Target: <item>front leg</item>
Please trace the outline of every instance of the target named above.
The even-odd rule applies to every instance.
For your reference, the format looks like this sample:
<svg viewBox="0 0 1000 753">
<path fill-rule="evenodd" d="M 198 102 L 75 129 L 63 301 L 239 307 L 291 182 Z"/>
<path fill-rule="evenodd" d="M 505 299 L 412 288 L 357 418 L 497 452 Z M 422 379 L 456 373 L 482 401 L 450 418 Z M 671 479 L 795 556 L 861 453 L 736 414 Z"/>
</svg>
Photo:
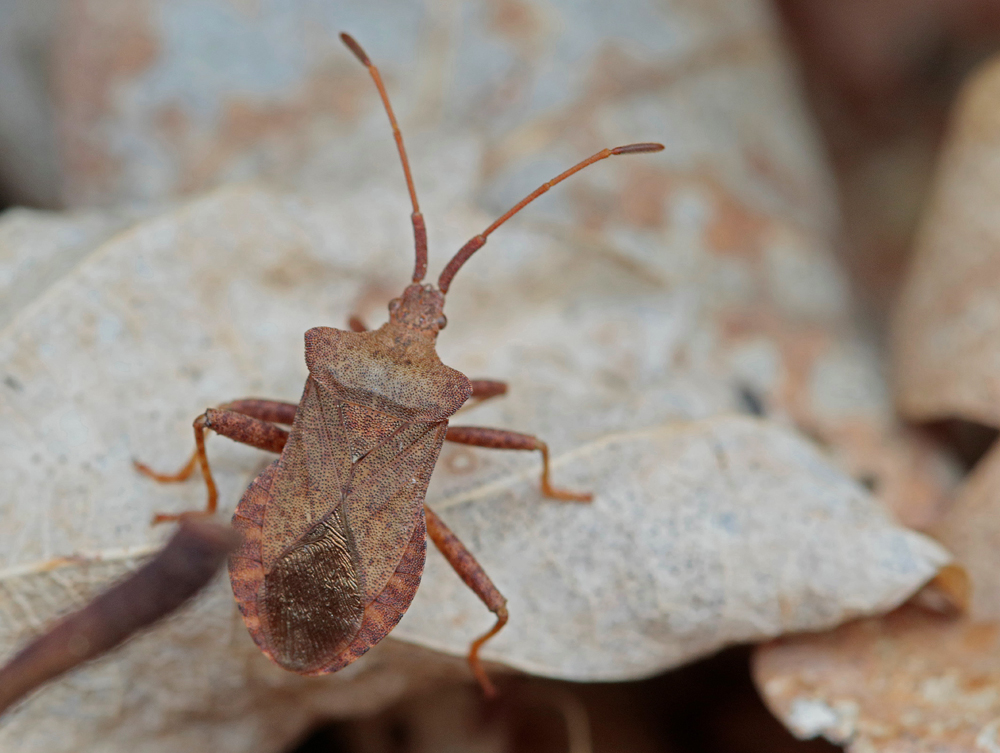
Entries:
<svg viewBox="0 0 1000 753">
<path fill-rule="evenodd" d="M 563 501 L 588 502 L 592 500 L 592 494 L 572 492 L 555 488 L 550 484 L 549 452 L 546 443 L 533 436 L 506 430 L 480 427 L 461 427 L 449 426 L 446 436 L 447 441 L 482 447 L 497 449 L 541 451 L 543 464 L 541 478 L 541 488 L 544 496 Z"/>
<path fill-rule="evenodd" d="M 494 697 L 496 692 L 479 658 L 479 651 L 483 644 L 501 630 L 508 620 L 506 600 L 470 552 L 432 509 L 424 504 L 427 534 L 449 563 L 466 584 L 497 617 L 497 621 L 491 629 L 471 644 L 468 659 L 471 670 L 488 698 Z"/>
<path fill-rule="evenodd" d="M 158 514 L 154 516 L 153 524 L 190 517 L 212 515 L 216 511 L 218 494 L 205 449 L 205 430 L 210 429 L 235 441 L 280 454 L 288 438 L 288 431 L 277 427 L 276 423 L 291 425 L 297 408 L 295 404 L 256 399 L 246 399 L 230 402 L 217 409 L 209 409 L 193 422 L 196 448 L 187 464 L 177 472 L 172 474 L 157 473 L 147 466 L 137 461 L 133 461 L 137 471 L 161 483 L 173 483 L 187 480 L 192 474 L 196 466 L 200 467 L 207 491 L 207 501 L 205 510 L 174 515 Z"/>
</svg>

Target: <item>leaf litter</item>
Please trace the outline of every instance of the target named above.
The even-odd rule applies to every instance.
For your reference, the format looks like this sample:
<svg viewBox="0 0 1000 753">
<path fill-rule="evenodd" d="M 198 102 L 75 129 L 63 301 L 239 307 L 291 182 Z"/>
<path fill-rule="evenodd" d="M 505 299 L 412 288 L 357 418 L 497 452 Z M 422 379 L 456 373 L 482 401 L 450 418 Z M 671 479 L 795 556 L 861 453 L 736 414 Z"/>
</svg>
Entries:
<svg viewBox="0 0 1000 753">
<path fill-rule="evenodd" d="M 635 286 L 635 271 L 602 254 L 585 254 L 541 231 L 516 230 L 517 255 L 493 249 L 455 285 L 448 311 L 452 324 L 441 339 L 443 360 L 473 375 L 510 379 L 511 394 L 459 414 L 455 422 L 507 426 L 546 437 L 555 451 L 557 481 L 595 492 L 592 506 L 556 504 L 538 498 L 536 459 L 447 448 L 427 500 L 453 525 L 511 601 L 512 623 L 486 657 L 527 671 L 581 680 L 640 678 L 738 641 L 758 640 L 790 630 L 815 629 L 895 606 L 934 574 L 948 556 L 930 540 L 896 526 L 873 498 L 790 429 L 757 419 L 726 414 L 737 401 L 728 372 L 711 371 L 714 355 L 670 369 L 677 348 L 692 349 L 712 331 L 685 289 Z M 382 214 L 405 218 L 405 199 L 394 194 L 304 199 L 249 185 L 225 189 L 134 226 L 103 244 L 17 316 L 0 336 L 0 360 L 24 389 L 3 391 L 0 414 L 10 456 L 4 467 L 0 511 L 10 528 L 4 540 L 0 641 L 6 655 L 44 623 L 78 605 L 138 561 L 127 553 L 162 540 L 167 531 L 149 528 L 152 512 L 197 508 L 203 503 L 200 484 L 160 488 L 131 472 L 132 456 L 170 467 L 189 452 L 190 421 L 205 407 L 236 396 L 259 395 L 293 400 L 304 376 L 300 337 L 310 325 L 343 323 L 358 300 L 363 308 L 406 277 L 409 262 L 382 233 Z M 346 714 L 377 707 L 427 679 L 462 672 L 461 663 L 390 639 L 351 669 L 326 678 L 299 678 L 272 667 L 250 643 L 223 581 L 194 605 L 113 655 L 39 692 L 0 729 L 0 739 L 30 739 L 42 748 L 63 732 L 125 743 L 150 730 L 169 746 L 168 721 L 212 713 L 211 738 L 257 714 L 254 730 L 280 738 L 320 714 Z M 416 601 L 394 636 L 460 656 L 488 615 L 433 553 Z M 216 438 L 209 447 L 226 516 L 265 457 Z M 451 247 L 481 225 L 481 214 L 461 206 L 441 211 Z M 299 692 L 315 696 L 284 722 L 275 721 Z M 64 722 L 37 725 L 67 704 L 74 710 Z M 100 719 L 132 722 L 101 732 Z M 683 323 L 665 334 L 659 323 L 679 317 Z M 373 303 L 364 314 L 378 324 Z"/>
<path fill-rule="evenodd" d="M 924 526 L 954 554 L 955 565 L 947 574 L 958 581 L 956 609 L 927 611 L 910 605 L 884 617 L 861 620 L 825 634 L 780 639 L 755 650 L 756 683 L 772 710 L 800 737 L 823 735 L 857 753 L 872 751 L 993 751 L 1000 746 L 1000 672 L 997 662 L 1000 627 L 1000 565 L 997 521 L 1000 517 L 1000 451 L 995 444 L 976 464 L 946 504 Z M 972 76 L 959 100 L 937 174 L 933 194 L 916 241 L 914 257 L 894 313 L 893 385 L 902 416 L 917 423 L 959 419 L 999 429 L 996 336 L 1000 330 L 998 280 L 996 207 L 1000 198 L 997 90 L 1000 85 L 1000 65 L 995 57 Z"/>
</svg>

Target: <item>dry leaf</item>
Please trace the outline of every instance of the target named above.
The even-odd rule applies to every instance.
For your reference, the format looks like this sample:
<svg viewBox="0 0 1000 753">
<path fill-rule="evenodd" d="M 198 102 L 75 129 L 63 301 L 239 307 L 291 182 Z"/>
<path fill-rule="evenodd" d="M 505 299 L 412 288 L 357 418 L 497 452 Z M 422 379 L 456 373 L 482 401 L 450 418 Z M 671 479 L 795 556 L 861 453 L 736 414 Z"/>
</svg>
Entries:
<svg viewBox="0 0 1000 753">
<path fill-rule="evenodd" d="M 21 309 L 42 295 L 46 288 L 65 274 L 98 244 L 125 226 L 136 217 L 127 213 L 91 212 L 59 213 L 16 208 L 5 212 L 0 227 L 0 329 L 6 328 Z"/>
<path fill-rule="evenodd" d="M 997 492 L 1000 488 L 1000 445 L 995 447 L 979 462 L 962 487 L 946 517 L 933 531 L 934 536 L 954 553 L 957 561 L 967 572 L 972 585 L 969 615 L 972 620 L 1000 620 L 1000 508 Z"/>
<path fill-rule="evenodd" d="M 511 602 L 510 626 L 484 649 L 484 655 L 533 673 L 575 680 L 623 680 L 650 675 L 732 643 L 832 625 L 859 614 L 885 611 L 900 602 L 947 559 L 930 540 L 894 527 L 876 504 L 803 440 L 757 419 L 721 417 L 605 436 L 563 454 L 557 466 L 561 481 L 595 491 L 595 502 L 587 507 L 545 504 L 538 493 L 535 470 L 432 502 L 461 538 L 474 543 L 484 565 Z M 468 636 L 490 623 L 479 604 L 450 573 L 442 558 L 433 557 L 418 596 L 393 635 L 455 653 L 462 653 Z"/>
<path fill-rule="evenodd" d="M 524 194 L 513 178 L 537 183 L 550 177 L 568 153 L 649 138 L 649 131 L 670 131 L 671 163 L 689 170 L 725 163 L 725 187 L 760 198 L 756 210 L 789 212 L 806 226 L 832 228 L 834 211 L 825 177 L 778 44 L 769 6 L 759 0 L 684 2 L 658 7 L 639 0 L 622 0 L 613 13 L 600 5 L 559 2 L 543 6 L 518 0 L 474 4 L 467 12 L 447 3 L 370 4 L 354 7 L 300 0 L 239 6 L 227 0 L 203 0 L 181 4 L 167 0 L 68 0 L 58 31 L 63 43 L 51 51 L 57 117 L 65 159 L 64 190 L 70 206 L 118 204 L 190 194 L 236 179 L 265 176 L 299 182 L 331 170 L 326 156 L 342 153 L 347 136 L 367 133 L 365 152 L 385 154 L 399 180 L 383 112 L 367 73 L 343 47 L 337 35 L 346 30 L 362 43 L 382 70 L 408 141 L 423 130 L 472 128 L 486 140 L 490 189 L 483 194 L 502 211 Z M 592 188 L 576 197 L 588 203 L 593 224 L 617 213 L 619 198 L 604 179 L 582 178 Z M 631 214 L 657 225 L 662 184 L 652 167 L 651 180 L 636 188 Z"/>
<path fill-rule="evenodd" d="M 206 520 L 182 520 L 168 543 L 142 566 L 93 599 L 82 608 L 57 621 L 0 667 L 0 714 L 46 683 L 87 662 L 110 652 L 135 634 L 172 614 L 213 581 L 226 564 L 229 554 L 239 543 L 239 537 L 230 525 Z"/>
<path fill-rule="evenodd" d="M 906 606 L 887 617 L 857 621 L 821 635 L 786 638 L 757 649 L 754 665 L 755 680 L 771 710 L 800 738 L 822 735 L 853 753 L 981 752 L 995 750 L 1000 743 L 1000 627 L 996 624 L 972 624 L 964 620 L 953 620 Z"/>
<path fill-rule="evenodd" d="M 857 753 L 873 751 L 988 751 L 1000 748 L 1000 668 L 996 660 L 1000 612 L 1000 563 L 997 556 L 997 494 L 1000 489 L 1000 451 L 994 446 L 957 491 L 955 501 L 930 529 L 955 555 L 957 567 L 947 573 L 940 592 L 921 602 L 962 607 L 968 595 L 968 613 L 952 620 L 908 607 L 885 618 L 861 621 L 826 634 L 784 639 L 757 649 L 757 685 L 772 708 L 794 732 L 805 737 L 821 734 Z M 912 420 L 926 421 L 957 417 L 999 427 L 996 335 L 1000 333 L 1000 266 L 997 262 L 998 228 L 995 207 L 1000 194 L 999 106 L 1000 68 L 994 61 L 969 82 L 957 112 L 950 141 L 945 147 L 935 195 L 920 234 L 917 252 L 896 314 L 894 375 L 901 411 Z"/>
<path fill-rule="evenodd" d="M 954 117 L 951 136 L 943 152 L 934 193 L 919 234 L 914 258 L 895 315 L 893 379 L 900 409 L 908 419 L 923 421 L 957 417 L 1000 428 L 1000 254 L 1000 228 L 996 210 L 1000 197 L 1000 61 L 993 60 L 968 82 Z"/>
<path fill-rule="evenodd" d="M 929 540 L 894 526 L 873 499 L 787 430 L 747 418 L 680 419 L 721 413 L 736 400 L 730 375 L 711 372 L 708 357 L 672 371 L 670 352 L 705 337 L 707 325 L 687 315 L 667 338 L 661 324 L 682 312 L 692 290 L 639 282 L 643 276 L 613 255 L 586 252 L 524 229 L 510 232 L 513 253 L 486 253 L 456 281 L 447 309 L 452 322 L 440 341 L 443 359 L 470 373 L 511 379 L 511 395 L 459 414 L 455 422 L 509 426 L 543 435 L 556 451 L 556 480 L 596 492 L 592 507 L 546 503 L 537 496 L 537 458 L 451 447 L 443 454 L 430 496 L 511 598 L 512 623 L 488 656 L 532 671 L 579 680 L 645 676 L 736 640 L 754 640 L 790 629 L 816 628 L 897 604 L 947 560 Z M 7 435 L 0 513 L 7 523 L 3 552 L 3 644 L 9 650 L 49 617 L 71 607 L 130 564 L 166 532 L 149 528 L 151 513 L 202 505 L 202 486 L 159 487 L 131 471 L 132 455 L 169 467 L 189 452 L 191 418 L 207 405 L 250 393 L 294 400 L 303 381 L 302 334 L 310 325 L 343 323 L 357 300 L 373 324 L 383 318 L 370 302 L 387 298 L 365 280 L 405 280 L 410 262 L 382 237 L 388 216 L 405 217 L 405 198 L 365 186 L 330 203 L 244 187 L 225 190 L 127 230 L 102 245 L 22 312 L 0 337 L 0 364 L 17 385 L 0 391 L 0 431 Z M 94 719 L 120 722 L 109 739 L 131 744 L 142 729 L 166 746 L 177 744 L 169 721 L 221 707 L 202 734 L 216 735 L 256 708 L 272 706 L 256 724 L 267 726 L 288 707 L 274 695 L 319 694 L 267 734 L 272 741 L 307 725 L 318 713 L 346 714 L 391 700 L 410 684 L 454 669 L 455 663 L 359 661 L 350 672 L 308 681 L 273 668 L 251 645 L 222 583 L 190 613 L 122 653 L 43 692 L 0 732 L 16 740 L 34 723 L 37 746 L 52 750 L 54 735 L 100 737 Z M 489 616 L 433 554 L 418 598 L 397 635 L 460 655 Z M 209 447 L 227 514 L 264 460 L 257 452 L 216 438 Z M 458 238 L 482 220 L 462 205 L 446 213 Z M 32 721 L 66 708 L 59 725 Z M 350 693 L 355 677 L 373 687 Z M 80 565 L 55 559 L 83 555 Z"/>
</svg>

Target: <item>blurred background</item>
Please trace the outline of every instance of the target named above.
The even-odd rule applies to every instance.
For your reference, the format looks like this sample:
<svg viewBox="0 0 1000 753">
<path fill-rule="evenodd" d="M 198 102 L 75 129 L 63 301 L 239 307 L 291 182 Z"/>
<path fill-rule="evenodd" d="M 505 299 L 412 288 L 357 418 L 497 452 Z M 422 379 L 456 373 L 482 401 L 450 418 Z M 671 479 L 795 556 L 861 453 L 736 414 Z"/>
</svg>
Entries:
<svg viewBox="0 0 1000 753">
<path fill-rule="evenodd" d="M 662 113 L 641 100 L 721 57 L 747 55 L 780 67 L 787 86 L 806 103 L 790 128 L 805 144 L 770 143 L 764 125 L 757 149 L 771 161 L 762 168 L 752 153 L 732 156 L 729 177 L 736 186 L 756 169 L 794 185 L 759 199 L 831 238 L 862 314 L 880 339 L 907 263 L 955 98 L 968 73 L 1000 47 L 1000 4 L 991 0 L 779 0 L 773 2 L 675 2 L 669 24 L 660 24 L 654 4 L 595 2 L 574 15 L 557 3 L 511 0 L 459 2 L 334 4 L 305 0 L 284 4 L 267 0 L 0 0 L 0 206 L 84 212 L 110 208 L 142 215 L 227 182 L 261 177 L 305 191 L 369 171 L 396 172 L 391 141 L 363 68 L 336 47 L 336 31 L 350 30 L 383 69 L 414 160 L 431 166 L 420 141 L 436 130 L 435 150 L 447 149 L 449 131 L 474 130 L 485 143 L 479 205 L 500 212 L 518 198 L 525 184 L 546 179 L 573 156 L 621 135 L 621 142 L 656 139 Z M 650 679 L 629 683 L 577 684 L 521 677 L 506 678 L 501 700 L 485 705 L 472 684 L 442 684 L 369 717 L 320 723 L 292 750 L 372 753 L 597 751 L 749 753 L 838 750 L 823 740 L 799 741 L 765 708 L 750 677 L 750 649 L 738 647 Z M 655 169 L 630 176 L 631 204 L 610 199 L 622 186 L 583 181 L 539 215 L 599 228 L 608 216 L 626 213 L 636 225 L 659 223 L 658 209 L 641 198 L 669 190 Z M 668 156 L 674 166 L 716 159 L 727 134 L 696 135 L 681 115 L 676 122 L 698 146 Z M 733 100 L 760 95 L 752 86 L 737 95 L 723 87 L 700 99 L 697 90 L 686 95 L 712 119 L 725 119 Z M 986 447 L 970 423 L 956 431 L 969 466 Z M 814 152 L 831 179 L 803 180 Z M 377 156 L 354 162 L 338 154 L 350 142 Z M 630 103 L 608 115 L 591 104 L 609 100 Z M 417 186 L 448 178 L 422 172 Z"/>
<path fill-rule="evenodd" d="M 795 74 L 823 136 L 825 152 L 836 177 L 845 242 L 841 248 L 860 296 L 875 312 L 882 312 L 899 279 L 946 124 L 949 106 L 967 72 L 996 49 L 1000 26 L 1000 6 L 989 0 L 775 0 L 773 9 L 795 64 Z M 52 209 L 107 203 L 110 193 L 93 188 L 98 176 L 79 173 L 108 171 L 100 155 L 87 151 L 95 139 L 88 131 L 108 106 L 109 86 L 130 70 L 141 70 L 156 53 L 154 40 L 140 28 L 140 5 L 39 0 L 2 0 L 0 38 L 0 203 Z M 251 112 L 235 137 L 244 147 L 267 140 L 269 131 L 301 129 L 304 118 L 338 107 L 338 94 L 328 82 L 313 90 L 312 113 L 288 109 L 270 122 L 252 123 Z M 211 3 L 184 2 L 173 22 L 182 33 L 185 12 L 193 28 L 216 25 L 215 34 L 239 38 L 239 30 Z M 284 51 L 276 44 L 270 61 L 261 60 L 253 86 L 259 96 L 294 81 L 292 69 L 303 61 L 276 60 Z M 545 7 L 511 1 L 494 5 L 495 21 L 516 37 Z M 231 176 L 214 173 L 180 180 L 167 191 L 146 188 L 145 194 L 192 192 Z M 385 3 L 379 10 L 390 25 L 415 22 L 420 13 L 406 3 Z M 503 132 L 524 116 L 501 106 L 492 127 Z M 250 81 L 218 71 L 216 86 L 247 87 Z M 384 34 L 359 24 L 358 30 L 374 47 Z M 395 49 L 383 64 L 403 63 L 412 49 Z M 182 113 L 160 113 L 160 127 L 167 130 Z M 162 81 L 146 95 L 166 98 L 170 82 Z M 260 162 L 237 171 L 244 176 L 268 171 Z M 511 93 L 498 86 L 492 97 L 509 103 Z M 211 53 L 195 43 L 176 54 Z M 90 11 L 92 25 L 75 31 L 71 17 L 85 23 Z M 517 43 L 525 48 L 534 44 L 530 33 Z M 260 44 L 281 39 L 280 27 Z M 429 61 L 409 60 L 408 65 L 428 68 Z M 355 70 L 351 85 L 366 86 Z M 283 20 L 290 24 L 297 12 L 290 9 Z M 393 97 L 402 101 L 408 93 L 396 91 Z"/>
</svg>

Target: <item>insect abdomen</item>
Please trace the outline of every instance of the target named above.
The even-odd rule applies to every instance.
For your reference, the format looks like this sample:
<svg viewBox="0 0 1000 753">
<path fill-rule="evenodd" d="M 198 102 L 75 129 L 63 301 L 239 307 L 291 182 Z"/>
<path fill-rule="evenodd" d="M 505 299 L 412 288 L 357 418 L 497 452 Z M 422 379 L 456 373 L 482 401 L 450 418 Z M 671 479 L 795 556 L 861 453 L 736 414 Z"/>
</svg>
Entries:
<svg viewBox="0 0 1000 753">
<path fill-rule="evenodd" d="M 230 559 L 230 578 L 235 598 L 251 636 L 262 652 L 278 664 L 301 674 L 323 674 L 339 670 L 354 661 L 391 631 L 408 607 L 419 585 L 426 549 L 426 533 L 423 511 L 418 508 L 411 538 L 391 577 L 379 594 L 363 608 L 359 625 L 341 637 L 342 647 L 336 655 L 326 654 L 326 661 L 304 662 L 310 666 L 300 669 L 290 664 L 285 654 L 286 648 L 277 646 L 265 625 L 275 621 L 269 617 L 262 560 L 263 513 L 271 500 L 272 485 L 278 464 L 276 460 L 254 480 L 239 503 L 233 518 L 233 527 L 242 535 L 242 543 Z M 313 614 L 318 628 L 306 627 L 306 632 L 320 629 L 331 618 L 328 614 Z M 303 644 L 307 642 L 299 638 L 296 642 Z M 321 648 L 317 653 L 325 654 Z"/>
</svg>

